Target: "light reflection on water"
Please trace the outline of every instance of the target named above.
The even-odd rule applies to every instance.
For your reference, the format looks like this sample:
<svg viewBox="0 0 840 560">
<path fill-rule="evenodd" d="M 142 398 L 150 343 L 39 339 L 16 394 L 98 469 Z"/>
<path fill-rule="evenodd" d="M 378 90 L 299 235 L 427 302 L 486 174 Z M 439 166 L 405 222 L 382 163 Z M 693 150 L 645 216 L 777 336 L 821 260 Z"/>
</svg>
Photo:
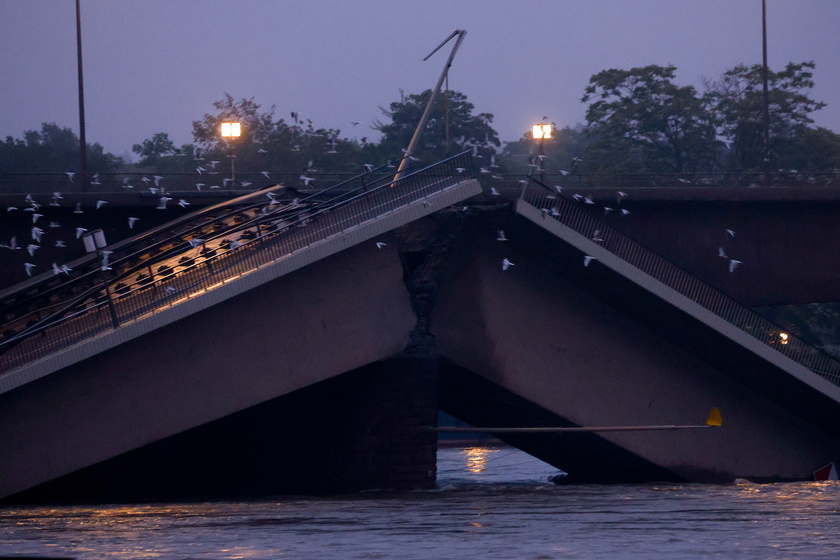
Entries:
<svg viewBox="0 0 840 560">
<path fill-rule="evenodd" d="M 682 558 L 835 558 L 840 539 L 837 529 L 840 494 L 839 483 L 749 484 L 719 486 L 683 485 L 556 486 L 545 481 L 556 469 L 509 448 L 441 449 L 438 490 L 403 494 L 373 493 L 334 498 L 285 497 L 264 501 L 115 506 L 0 508 L 0 555 L 65 556 L 88 559 L 160 559 L 381 558 L 420 559 L 461 558 L 551 559 Z"/>
</svg>

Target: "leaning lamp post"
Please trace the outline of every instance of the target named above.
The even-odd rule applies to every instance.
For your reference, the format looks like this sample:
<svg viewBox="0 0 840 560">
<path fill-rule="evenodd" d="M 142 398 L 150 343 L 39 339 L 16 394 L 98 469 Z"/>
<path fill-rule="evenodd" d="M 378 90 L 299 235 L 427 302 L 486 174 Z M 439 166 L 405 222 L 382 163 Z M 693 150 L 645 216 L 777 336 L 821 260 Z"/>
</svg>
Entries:
<svg viewBox="0 0 840 560">
<path fill-rule="evenodd" d="M 228 143 L 233 140 L 241 136 L 241 123 L 229 121 L 221 122 L 220 133 L 221 135 Z M 236 157 L 232 150 L 229 156 L 231 159 L 231 182 L 235 181 L 235 161 Z"/>
<path fill-rule="evenodd" d="M 538 159 L 540 171 L 540 180 L 544 185 L 545 181 L 545 176 L 544 159 L 545 155 L 544 148 L 544 141 L 552 137 L 553 124 L 543 122 L 532 126 L 532 138 L 539 141 L 538 146 Z"/>
</svg>

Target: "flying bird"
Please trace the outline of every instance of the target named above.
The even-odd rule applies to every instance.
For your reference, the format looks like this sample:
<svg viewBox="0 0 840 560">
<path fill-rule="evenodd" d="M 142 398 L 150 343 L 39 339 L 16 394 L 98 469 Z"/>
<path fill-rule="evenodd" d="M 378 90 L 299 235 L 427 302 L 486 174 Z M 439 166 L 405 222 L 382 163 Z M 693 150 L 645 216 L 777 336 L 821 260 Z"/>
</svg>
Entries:
<svg viewBox="0 0 840 560">
<path fill-rule="evenodd" d="M 512 266 L 516 266 L 509 259 L 505 258 L 504 258 L 502 262 L 502 270 L 507 270 Z"/>
<path fill-rule="evenodd" d="M 74 172 L 65 172 L 69 179 L 71 184 L 75 182 L 74 181 L 73 179 L 75 174 Z"/>
<path fill-rule="evenodd" d="M 491 195 L 498 196 L 500 196 L 500 194 L 495 187 L 491 187 L 490 190 Z"/>
<path fill-rule="evenodd" d="M 32 270 L 36 265 L 32 263 L 28 262 L 24 263 L 25 270 L 28 276 L 32 276 Z"/>
<path fill-rule="evenodd" d="M 730 238 L 734 238 L 736 232 L 730 229 L 726 229 L 725 231 L 726 235 L 730 237 Z"/>
<path fill-rule="evenodd" d="M 376 247 L 379 249 L 383 249 L 387 244 L 383 242 L 376 242 Z"/>
<path fill-rule="evenodd" d="M 185 207 L 191 204 L 184 199 L 179 199 L 179 201 L 177 204 L 183 208 L 187 208 Z"/>
<path fill-rule="evenodd" d="M 718 255 L 719 257 L 728 259 L 729 258 L 726 254 L 723 247 L 719 247 L 718 250 Z"/>
<path fill-rule="evenodd" d="M 35 251 L 40 248 L 40 246 L 36 244 L 28 244 L 27 246 L 27 250 L 30 256 L 34 256 Z"/>
<path fill-rule="evenodd" d="M 589 255 L 585 255 L 584 258 L 584 266 L 587 267 L 588 267 L 591 261 L 596 259 L 595 258 L 595 257 Z"/>
<path fill-rule="evenodd" d="M 205 239 L 195 238 L 189 240 L 189 243 L 193 249 L 200 246 L 205 243 Z"/>
<path fill-rule="evenodd" d="M 741 263 L 742 265 L 742 261 L 735 259 L 730 259 L 729 264 L 729 272 L 732 273 Z"/>
<path fill-rule="evenodd" d="M 31 229 L 31 236 L 34 241 L 38 243 L 42 242 L 41 241 L 41 237 L 44 232 L 42 229 L 34 225 Z"/>
<path fill-rule="evenodd" d="M 76 238 L 79 239 L 84 233 L 88 231 L 86 228 L 81 227 L 77 227 L 76 230 Z"/>
<path fill-rule="evenodd" d="M 74 209 L 73 213 L 78 214 L 84 213 L 82 209 L 81 208 L 81 202 L 77 202 Z"/>
<path fill-rule="evenodd" d="M 96 203 L 96 208 L 97 210 L 101 208 L 103 206 L 108 203 L 108 201 L 102 200 L 98 200 Z"/>
<path fill-rule="evenodd" d="M 128 227 L 132 230 L 134 226 L 137 221 L 139 221 L 139 218 L 133 217 L 129 217 L 128 220 Z"/>
<path fill-rule="evenodd" d="M 498 230 L 497 232 L 497 236 L 496 240 L 501 241 L 505 241 L 509 240 L 507 239 L 503 230 Z"/>
<path fill-rule="evenodd" d="M 34 224 L 44 215 L 37 213 L 33 213 L 32 216 L 32 223 Z"/>
</svg>

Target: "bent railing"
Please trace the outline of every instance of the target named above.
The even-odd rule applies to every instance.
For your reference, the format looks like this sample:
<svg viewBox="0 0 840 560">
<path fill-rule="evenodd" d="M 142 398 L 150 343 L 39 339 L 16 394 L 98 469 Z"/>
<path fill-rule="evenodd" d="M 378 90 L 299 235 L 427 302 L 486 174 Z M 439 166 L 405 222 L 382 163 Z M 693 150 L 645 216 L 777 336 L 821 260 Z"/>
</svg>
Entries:
<svg viewBox="0 0 840 560">
<path fill-rule="evenodd" d="M 596 239 L 599 245 L 641 271 L 720 317 L 755 338 L 834 384 L 840 386 L 840 362 L 828 354 L 783 329 L 766 318 L 694 276 L 626 235 L 611 227 L 587 209 L 586 204 L 569 198 L 560 190 L 549 187 L 530 176 L 523 190 L 520 200 L 543 212 L 546 219 L 553 219 L 589 239 Z"/>
</svg>

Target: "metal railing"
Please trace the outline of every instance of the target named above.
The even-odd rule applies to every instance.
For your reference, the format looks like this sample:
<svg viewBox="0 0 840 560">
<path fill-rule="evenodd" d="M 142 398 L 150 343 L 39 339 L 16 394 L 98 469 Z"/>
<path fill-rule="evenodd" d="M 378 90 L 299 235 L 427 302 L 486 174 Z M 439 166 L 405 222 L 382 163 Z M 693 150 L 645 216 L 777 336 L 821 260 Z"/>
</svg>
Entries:
<svg viewBox="0 0 840 560">
<path fill-rule="evenodd" d="M 531 177 L 521 192 L 521 200 L 542 211 L 545 215 L 593 241 L 636 268 L 720 317 L 755 338 L 834 384 L 840 386 L 840 362 L 828 354 L 790 333 L 761 315 L 706 283 L 624 234 L 606 224 L 599 215 L 593 214 L 584 203 L 573 200 Z"/>
<path fill-rule="evenodd" d="M 112 272 L 92 271 L 81 278 L 71 300 L 42 312 L 35 323 L 0 341 L 0 371 L 4 372 L 66 347 L 133 321 L 160 309 L 172 306 L 313 245 L 453 186 L 473 176 L 470 152 L 465 152 L 420 170 L 410 170 L 396 181 L 392 175 L 371 181 L 367 175 L 358 176 L 330 190 L 285 204 L 269 199 L 224 217 L 223 227 L 219 227 L 221 218 L 202 221 L 193 216 L 190 220 L 202 222 L 109 263 Z"/>
<path fill-rule="evenodd" d="M 237 172 L 235 182 L 222 172 L 209 169 L 202 172 L 162 172 L 158 174 L 147 172 L 106 172 L 91 174 L 86 192 L 93 193 L 142 192 L 164 189 L 168 192 L 176 192 L 183 196 L 187 193 L 214 193 L 225 194 L 250 192 L 280 183 L 297 188 L 317 188 L 323 185 L 346 181 L 357 174 L 340 172 L 330 173 L 315 172 L 310 174 L 314 181 L 309 184 L 298 174 L 272 172 Z M 609 188 L 613 189 L 711 187 L 740 189 L 749 187 L 768 186 L 762 173 L 707 173 L 687 174 L 665 173 L 567 173 L 547 172 L 545 176 L 545 183 L 566 188 Z M 60 172 L 0 172 L 0 193 L 18 194 L 78 193 L 83 191 L 80 177 Z M 801 173 L 794 171 L 778 171 L 771 176 L 769 187 L 840 187 L 840 172 Z M 522 173 L 497 173 L 487 170 L 477 176 L 484 186 L 516 184 L 521 177 Z M 388 170 L 380 168 L 379 175 L 388 176 Z M 396 169 L 396 165 L 392 163 L 391 168 Z"/>
</svg>

